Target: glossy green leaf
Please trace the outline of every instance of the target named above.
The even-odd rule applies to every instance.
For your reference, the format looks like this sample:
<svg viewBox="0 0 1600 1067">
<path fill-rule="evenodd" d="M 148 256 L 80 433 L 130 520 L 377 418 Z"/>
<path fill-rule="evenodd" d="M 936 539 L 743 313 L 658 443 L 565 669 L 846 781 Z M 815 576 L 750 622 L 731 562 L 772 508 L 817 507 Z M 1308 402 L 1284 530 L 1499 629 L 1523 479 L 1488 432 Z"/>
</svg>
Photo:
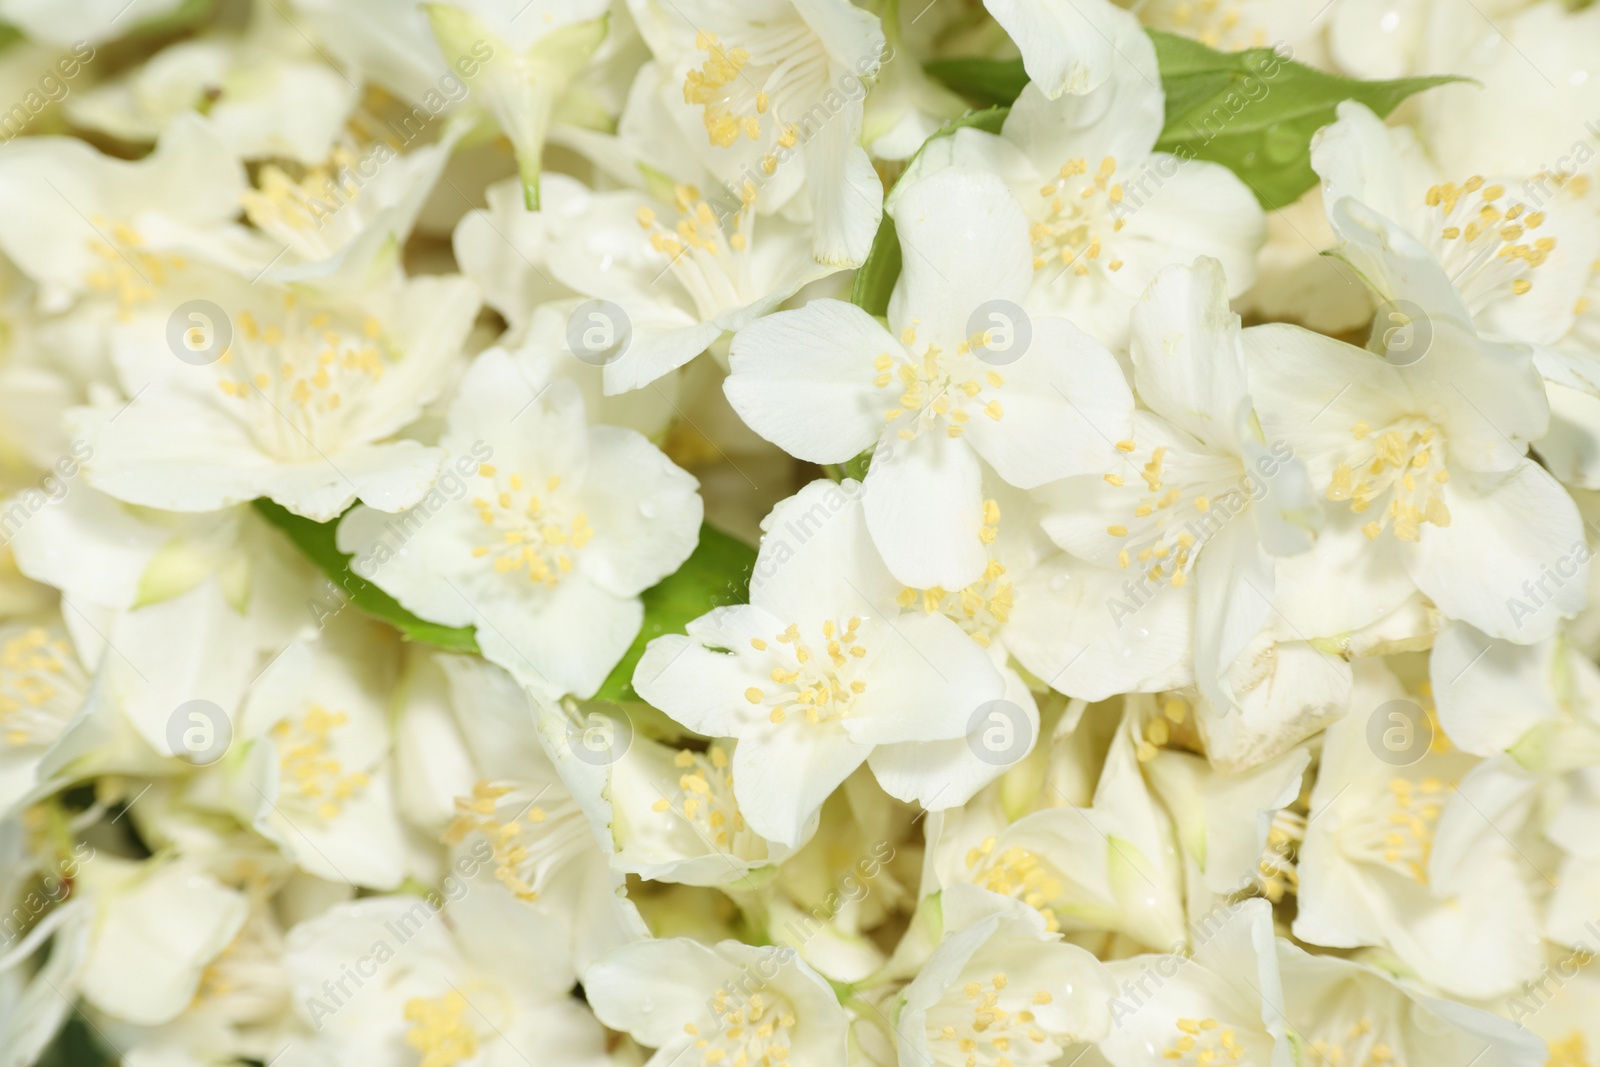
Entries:
<svg viewBox="0 0 1600 1067">
<path fill-rule="evenodd" d="M 1008 106 L 1016 100 L 1028 79 L 1021 60 L 999 60 L 975 57 L 934 60 L 924 64 L 924 70 L 933 78 L 957 93 L 977 103 L 989 106 Z"/>
<path fill-rule="evenodd" d="M 1221 53 L 1186 37 L 1149 30 L 1156 47 L 1166 99 L 1165 126 L 1156 147 L 1186 159 L 1197 158 L 1226 165 L 1252 189 L 1264 208 L 1271 210 L 1292 203 L 1318 182 L 1310 163 L 1309 143 L 1316 131 L 1334 121 L 1340 101 L 1359 100 L 1382 118 L 1416 92 L 1461 79 L 1447 76 L 1365 81 L 1329 74 L 1282 57 L 1269 48 Z"/>
<path fill-rule="evenodd" d="M 478 649 L 473 628 L 444 626 L 421 619 L 406 609 L 387 593 L 355 573 L 349 566 L 350 555 L 339 551 L 336 541 L 337 520 L 321 523 L 294 514 L 270 500 L 260 499 L 253 502 L 256 510 L 270 523 L 284 533 L 297 548 L 328 577 L 343 597 L 368 614 L 392 625 L 408 639 L 432 644 L 451 651 L 476 653 Z"/>
</svg>

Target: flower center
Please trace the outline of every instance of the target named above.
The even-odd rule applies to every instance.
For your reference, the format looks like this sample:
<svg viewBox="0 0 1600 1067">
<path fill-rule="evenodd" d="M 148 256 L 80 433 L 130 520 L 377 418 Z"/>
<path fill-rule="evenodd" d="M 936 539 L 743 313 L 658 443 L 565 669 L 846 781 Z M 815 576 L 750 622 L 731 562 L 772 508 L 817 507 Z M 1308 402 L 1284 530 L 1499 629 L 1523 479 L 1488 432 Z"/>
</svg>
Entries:
<svg viewBox="0 0 1600 1067">
<path fill-rule="evenodd" d="M 1126 570 L 1135 561 L 1147 567 L 1145 579 L 1152 582 L 1169 581 L 1173 588 L 1183 588 L 1201 546 L 1217 529 L 1248 506 L 1250 496 L 1240 488 L 1248 484 L 1243 466 L 1236 457 L 1170 454 L 1167 446 L 1156 446 L 1137 473 L 1142 488 L 1115 472 L 1102 475 L 1106 483 L 1117 489 L 1128 488 L 1137 499 L 1128 522 L 1107 525 L 1108 536 L 1124 542 L 1117 555 L 1118 565 Z M 1138 449 L 1132 439 L 1116 442 L 1116 448 L 1126 455 Z"/>
<path fill-rule="evenodd" d="M 1459 186 L 1449 181 L 1429 188 L 1424 199 L 1429 210 L 1427 230 L 1440 260 L 1469 307 L 1475 311 L 1492 300 L 1508 294 L 1523 295 L 1531 290 L 1533 282 L 1528 276 L 1546 261 L 1556 246 L 1555 238 L 1533 236 L 1546 220 L 1545 213 L 1518 202 L 1501 203 L 1506 191 L 1501 184 L 1486 184 L 1483 177 L 1475 175 Z"/>
<path fill-rule="evenodd" d="M 248 309 L 235 315 L 232 342 L 216 362 L 218 391 L 238 404 L 237 413 L 259 447 L 285 461 L 309 462 L 324 458 L 326 451 L 342 444 L 345 421 L 358 411 L 363 393 L 382 378 L 391 357 L 380 322 L 370 316 L 357 323 L 320 311 L 307 315 L 294 294 L 284 296 L 282 321 L 262 325 Z M 207 340 L 196 326 L 188 343 L 202 348 Z"/>
<path fill-rule="evenodd" d="M 1319 1037 L 1311 1040 L 1311 1047 L 1329 1067 L 1404 1067 L 1404 1063 L 1396 1058 L 1393 1045 L 1382 1039 L 1393 1024 L 1387 1024 L 1380 1029 L 1369 1017 L 1362 1016 L 1348 1026 L 1341 1037 L 1331 1040 Z"/>
<path fill-rule="evenodd" d="M 1193 1064 L 1197 1067 L 1205 1067 L 1221 1062 L 1240 1062 L 1244 1051 L 1233 1028 L 1224 1026 L 1211 1016 L 1199 1019 L 1184 1017 L 1175 1020 L 1179 1035 L 1168 1044 L 1162 1058 L 1180 1064 Z"/>
<path fill-rule="evenodd" d="M 718 988 L 712 999 L 712 1007 L 718 1018 L 718 1031 L 711 1036 L 701 1035 L 696 1024 L 688 1023 L 683 1027 L 686 1033 L 697 1038 L 693 1046 L 702 1052 L 702 1062 L 707 1065 L 762 1067 L 780 1067 L 788 1061 L 792 1046 L 791 1031 L 796 1021 L 791 1007 L 784 999 L 755 992 L 741 1002 L 726 988 Z"/>
<path fill-rule="evenodd" d="M 804 114 L 822 97 L 827 82 L 828 60 L 818 38 L 798 16 L 764 25 L 748 24 L 738 30 L 739 44 L 725 44 L 715 32 L 702 29 L 696 34 L 695 49 L 706 56 L 699 66 L 688 71 L 681 86 L 685 103 L 701 107 L 709 143 L 727 149 L 743 137 L 751 141 L 773 140 L 787 149 L 796 143 L 799 131 L 789 117 Z M 767 175 L 775 172 L 779 159 L 769 151 L 760 164 Z"/>
<path fill-rule="evenodd" d="M 745 181 L 738 211 L 728 220 L 719 217 L 695 186 L 680 184 L 675 187 L 674 202 L 681 216 L 671 229 L 662 224 L 650 207 L 641 207 L 636 216 L 639 226 L 648 233 L 652 249 L 669 257 L 669 267 L 694 301 L 702 318 L 712 318 L 716 313 L 748 303 L 744 295 L 751 287 L 751 262 L 745 254 L 754 225 L 757 192 L 753 184 Z"/>
<path fill-rule="evenodd" d="M 821 639 L 814 649 L 801 635 L 797 625 L 792 624 L 775 638 L 775 646 L 760 638 L 750 639 L 756 651 L 770 651 L 779 662 L 770 672 L 771 688 L 749 687 L 744 695 L 751 704 L 770 708 L 769 720 L 776 725 L 785 722 L 790 714 L 801 714 L 809 724 L 839 721 L 852 713 L 856 700 L 867 688 L 866 682 L 856 677 L 869 650 L 857 637 L 864 620 L 852 616 L 845 625 L 829 619 L 821 625 Z"/>
<path fill-rule="evenodd" d="M 161 253 L 148 249 L 140 232 L 127 222 L 115 222 L 97 214 L 89 221 L 102 236 L 89 240 L 89 247 L 101 263 L 87 273 L 84 280 L 91 290 L 116 296 L 119 307 L 119 318 L 126 321 L 135 307 L 155 299 L 157 289 L 169 283 L 169 271 L 182 271 L 188 262 L 180 255 Z"/>
<path fill-rule="evenodd" d="M 1441 487 L 1450 479 L 1444 456 L 1444 443 L 1435 425 L 1418 418 L 1406 418 L 1376 433 L 1364 422 L 1357 422 L 1350 432 L 1359 445 L 1353 460 L 1336 465 L 1326 496 L 1331 501 L 1348 501 L 1353 513 L 1364 514 L 1376 499 L 1388 493 L 1389 503 L 1376 519 L 1362 527 L 1368 539 L 1375 539 L 1388 527 L 1397 539 L 1416 542 L 1422 523 L 1445 527 L 1450 525 L 1451 515 L 1442 498 Z"/>
<path fill-rule="evenodd" d="M 1009 977 L 1003 972 L 996 972 L 986 982 L 968 981 L 962 988 L 960 1001 L 948 996 L 927 1016 L 930 1041 L 953 1046 L 963 1062 L 974 1067 L 1008 1067 L 1012 1063 L 1038 1064 L 1051 1063 L 1060 1056 L 1063 1043 L 1039 1027 L 1031 1007 L 1052 1003 L 1054 995 L 1043 989 L 1030 993 L 1010 989 Z"/>
<path fill-rule="evenodd" d="M 902 608 L 911 608 L 919 604 L 926 614 L 941 613 L 956 623 L 981 647 L 987 649 L 994 635 L 1008 619 L 1013 603 L 1013 584 L 1005 578 L 1006 567 L 991 557 L 981 579 L 953 593 L 937 587 L 920 590 L 908 587 L 902 590 L 897 601 Z M 1000 512 L 997 501 L 987 500 L 984 504 L 984 524 L 980 531 L 980 539 L 987 545 L 992 545 L 997 535 Z"/>
<path fill-rule="evenodd" d="M 1124 186 L 1110 181 L 1117 168 L 1116 158 L 1107 155 L 1091 177 L 1088 161 L 1082 158 L 1071 159 L 1062 165 L 1055 178 L 1044 183 L 1039 190 L 1039 201 L 1034 204 L 1030 234 L 1035 251 L 1032 267 L 1039 271 L 1053 263 L 1072 268 L 1075 275 L 1086 276 L 1102 255 L 1106 235 L 1121 231 L 1127 220 L 1119 215 Z M 1104 267 L 1113 272 L 1121 269 L 1123 262 L 1111 255 Z"/>
<path fill-rule="evenodd" d="M 470 797 L 457 797 L 454 804 L 457 815 L 442 837 L 445 844 L 457 844 L 476 831 L 490 843 L 495 863 L 494 876 L 518 898 L 529 903 L 537 900 L 551 871 L 583 853 L 591 841 L 588 821 L 571 796 L 548 787 L 535 790 L 527 786 L 480 781 L 475 783 Z M 536 801 L 548 796 L 554 799 L 545 806 L 536 806 Z"/>
<path fill-rule="evenodd" d="M 53 742 L 76 713 L 87 683 L 65 641 L 53 636 L 44 627 L 32 626 L 24 628 L 7 628 L 10 635 L 0 642 L 0 733 L 8 746 L 44 746 Z"/>
<path fill-rule="evenodd" d="M 542 498 L 517 471 L 504 476 L 491 464 L 480 464 L 477 474 L 491 483 L 491 495 L 474 497 L 473 504 L 484 527 L 482 542 L 470 549 L 473 558 L 489 558 L 496 573 L 526 572 L 529 580 L 553 589 L 573 567 L 576 554 L 589 542 L 594 533 L 583 511 L 568 517 L 557 495 L 563 481 L 560 476 L 548 476 L 542 486 L 549 499 Z"/>
<path fill-rule="evenodd" d="M 312 810 L 320 819 L 331 820 L 338 815 L 344 802 L 359 794 L 369 783 L 369 776 L 362 772 L 346 772 L 338 759 L 328 752 L 328 740 L 333 731 L 347 724 L 348 716 L 341 712 L 331 712 L 314 702 L 299 720 L 285 719 L 274 725 L 270 733 L 279 750 L 280 777 L 287 792 Z"/>
<path fill-rule="evenodd" d="M 419 1067 L 451 1067 L 477 1055 L 479 1044 L 476 1032 L 465 1019 L 470 1006 L 460 993 L 454 992 L 437 998 L 411 998 L 404 1005 L 404 1018 L 413 1024 L 404 1036 L 408 1045 L 422 1054 Z"/>
<path fill-rule="evenodd" d="M 1436 829 L 1445 802 L 1454 785 L 1434 776 L 1416 780 L 1397 776 L 1389 781 L 1384 797 L 1376 803 L 1374 811 L 1353 823 L 1345 852 L 1352 857 L 1385 866 L 1420 883 L 1427 883 L 1429 862 Z"/>
<path fill-rule="evenodd" d="M 1256 47 L 1265 47 L 1268 43 L 1265 27 L 1244 22 L 1244 4 L 1234 0 L 1227 2 L 1220 0 L 1180 0 L 1170 7 L 1167 25 L 1174 30 L 1195 38 L 1213 49 L 1234 50 Z"/>
<path fill-rule="evenodd" d="M 1059 931 L 1061 925 L 1050 904 L 1063 896 L 1064 886 L 1052 867 L 1040 856 L 1022 847 L 1012 846 L 996 853 L 996 838 L 990 837 L 966 853 L 965 862 L 971 882 L 990 891 L 1019 900 L 1040 912 L 1051 932 Z"/>
<path fill-rule="evenodd" d="M 1547 1067 L 1592 1067 L 1586 1053 L 1586 1042 L 1583 1034 L 1575 1030 L 1562 1041 L 1554 1041 L 1549 1044 L 1550 1056 Z"/>
<path fill-rule="evenodd" d="M 948 438 L 960 438 L 971 419 L 971 407 L 998 422 L 1005 414 L 998 399 L 983 400 L 985 388 L 1001 389 L 1005 378 L 972 355 L 972 343 L 986 344 L 986 335 L 962 341 L 951 354 L 929 342 L 919 362 L 911 358 L 897 359 L 885 351 L 874 360 L 874 385 L 880 388 L 901 388 L 898 405 L 883 412 L 885 424 L 907 419 L 897 431 L 900 439 L 913 440 L 926 427 L 942 421 Z M 917 333 L 913 325 L 902 332 L 901 341 L 907 350 L 914 351 Z"/>
<path fill-rule="evenodd" d="M 720 849 L 727 850 L 734 835 L 745 833 L 746 825 L 734 799 L 732 775 L 726 750 L 713 743 L 705 755 L 682 749 L 674 758 L 675 765 L 683 771 L 678 780 L 678 789 L 674 797 L 662 797 L 651 806 L 655 812 L 675 811 L 695 827 L 700 834 Z"/>
</svg>

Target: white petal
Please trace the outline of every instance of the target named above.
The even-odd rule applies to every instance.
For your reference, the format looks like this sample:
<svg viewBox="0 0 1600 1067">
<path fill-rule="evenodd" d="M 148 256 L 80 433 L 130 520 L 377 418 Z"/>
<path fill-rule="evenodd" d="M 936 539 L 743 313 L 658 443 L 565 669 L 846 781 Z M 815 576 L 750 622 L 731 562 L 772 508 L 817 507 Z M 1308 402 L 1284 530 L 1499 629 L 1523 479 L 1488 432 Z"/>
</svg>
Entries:
<svg viewBox="0 0 1600 1067">
<path fill-rule="evenodd" d="M 967 444 L 925 431 L 910 441 L 892 439 L 892 445 L 875 453 L 865 481 L 864 509 L 873 540 L 893 576 L 912 587 L 960 589 L 977 580 L 988 562 L 979 534 L 982 524 L 981 473 L 978 459 Z"/>
</svg>

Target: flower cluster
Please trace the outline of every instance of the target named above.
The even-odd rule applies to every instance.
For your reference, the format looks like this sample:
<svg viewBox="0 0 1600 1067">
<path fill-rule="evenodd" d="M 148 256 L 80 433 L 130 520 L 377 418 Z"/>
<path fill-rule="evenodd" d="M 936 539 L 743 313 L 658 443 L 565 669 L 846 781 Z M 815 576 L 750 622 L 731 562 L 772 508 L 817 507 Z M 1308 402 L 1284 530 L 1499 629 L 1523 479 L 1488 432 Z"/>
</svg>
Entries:
<svg viewBox="0 0 1600 1067">
<path fill-rule="evenodd" d="M 0 1067 L 1166 1067 L 1598 1067 L 1600 1041 L 1600 473 L 1600 4 L 1545 0 L 0 0 Z"/>
</svg>

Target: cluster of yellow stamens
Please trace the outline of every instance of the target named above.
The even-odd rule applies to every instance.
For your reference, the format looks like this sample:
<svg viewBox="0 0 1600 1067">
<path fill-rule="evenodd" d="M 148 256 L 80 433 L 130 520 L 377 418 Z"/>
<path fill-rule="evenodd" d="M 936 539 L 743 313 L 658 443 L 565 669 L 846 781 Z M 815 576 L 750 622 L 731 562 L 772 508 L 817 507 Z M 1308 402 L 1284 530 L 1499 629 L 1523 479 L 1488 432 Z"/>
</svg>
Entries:
<svg viewBox="0 0 1600 1067">
<path fill-rule="evenodd" d="M 704 755 L 683 749 L 674 756 L 675 766 L 681 770 L 676 798 L 662 797 L 651 806 L 658 813 L 675 811 L 694 826 L 720 849 L 728 849 L 735 835 L 745 832 L 746 825 L 734 798 L 730 763 L 726 750 L 714 742 Z"/>
<path fill-rule="evenodd" d="M 1460 185 L 1448 181 L 1428 188 L 1424 202 L 1432 210 L 1431 227 L 1436 236 L 1441 261 L 1471 308 L 1508 290 L 1520 296 L 1530 291 L 1533 283 L 1527 275 L 1546 261 L 1556 246 L 1555 238 L 1532 236 L 1546 222 L 1546 213 L 1516 202 L 1501 203 L 1507 192 L 1502 184 L 1486 184 L 1483 177 L 1475 176 Z"/>
<path fill-rule="evenodd" d="M 533 903 L 539 896 L 536 885 L 540 857 L 529 846 L 532 828 L 547 823 L 550 817 L 546 810 L 533 804 L 534 793 L 528 794 L 530 799 L 509 819 L 502 821 L 498 816 L 499 806 L 516 804 L 521 792 L 512 786 L 481 781 L 474 783 L 471 797 L 457 797 L 454 802 L 456 816 L 442 837 L 446 844 L 457 844 L 473 832 L 479 833 L 490 843 L 495 863 L 495 877 L 520 900 Z"/>
<path fill-rule="evenodd" d="M 955 622 L 981 647 L 988 648 L 996 631 L 1008 620 L 1013 603 L 1013 585 L 1005 578 L 1006 568 L 998 560 L 991 558 L 979 580 L 957 591 L 946 591 L 941 586 L 924 589 L 904 588 L 898 596 L 898 606 L 908 609 L 919 606 L 927 614 L 941 613 Z M 1000 513 L 997 501 L 989 500 L 984 502 L 984 524 L 980 529 L 980 538 L 985 545 L 993 544 L 997 535 Z"/>
<path fill-rule="evenodd" d="M 1443 500 L 1440 489 L 1450 478 L 1437 428 L 1422 419 L 1407 419 L 1376 433 L 1364 422 L 1356 423 L 1350 433 L 1363 446 L 1361 458 L 1337 464 L 1325 496 L 1332 501 L 1348 501 L 1354 514 L 1366 513 L 1376 498 L 1388 492 L 1390 501 L 1378 518 L 1362 526 L 1367 537 L 1375 540 L 1387 526 L 1399 540 L 1415 541 L 1424 522 L 1443 527 L 1450 525 L 1451 515 Z"/>
<path fill-rule="evenodd" d="M 1167 485 L 1168 447 L 1159 445 L 1151 451 L 1149 460 L 1138 469 L 1138 476 L 1144 484 L 1131 516 L 1137 521 L 1156 516 L 1157 529 L 1152 540 L 1141 547 L 1125 546 L 1118 550 L 1117 564 L 1126 570 L 1136 561 L 1145 569 L 1145 578 L 1152 582 L 1168 581 L 1173 588 L 1183 588 L 1200 543 L 1228 517 L 1226 510 L 1216 517 L 1210 514 L 1217 499 L 1225 495 L 1231 500 L 1241 496 L 1237 486 L 1245 476 L 1242 466 L 1235 459 L 1216 457 L 1202 468 L 1184 471 L 1182 478 L 1190 492 L 1177 485 Z M 1107 535 L 1120 541 L 1129 537 L 1130 527 L 1122 522 L 1106 526 Z M 1116 472 L 1102 475 L 1107 484 L 1119 489 L 1129 486 L 1128 480 Z M 1134 440 L 1117 441 L 1116 449 L 1125 454 L 1138 450 Z"/>
<path fill-rule="evenodd" d="M 751 638 L 750 645 L 758 652 L 771 651 L 785 662 L 770 671 L 769 678 L 778 687 L 774 696 L 761 687 L 747 687 L 744 696 L 750 704 L 770 706 L 769 719 L 774 724 L 784 723 L 792 711 L 802 713 L 808 723 L 833 722 L 850 714 L 856 700 L 867 688 L 866 682 L 852 677 L 868 651 L 857 634 L 864 621 L 859 617 L 852 617 L 844 625 L 830 619 L 821 624 L 821 654 L 814 650 L 802 636 L 797 625 L 792 624 L 775 638 L 777 649 L 761 638 Z"/>
<path fill-rule="evenodd" d="M 13 746 L 47 744 L 55 740 L 69 717 L 78 709 L 72 705 L 72 698 L 82 694 L 85 682 L 66 643 L 41 627 L 30 626 L 0 642 L 0 725 L 6 744 Z"/>
<path fill-rule="evenodd" d="M 1550 1056 L 1547 1062 L 1547 1067 L 1593 1067 L 1587 1055 L 1586 1042 L 1583 1033 L 1574 1030 L 1570 1035 L 1559 1041 L 1552 1041 L 1549 1045 Z"/>
<path fill-rule="evenodd" d="M 350 144 L 341 144 L 334 147 L 326 164 L 305 169 L 298 182 L 277 164 L 264 164 L 259 171 L 259 190 L 246 190 L 240 197 L 247 216 L 259 228 L 270 230 L 276 224 L 303 231 L 313 231 L 321 228 L 336 210 L 360 197 L 361 185 L 352 177 L 362 160 Z"/>
<path fill-rule="evenodd" d="M 1171 728 L 1183 724 L 1188 720 L 1189 705 L 1182 697 L 1168 696 L 1162 701 L 1160 713 L 1142 723 L 1142 736 L 1135 748 L 1136 757 L 1139 762 L 1146 763 L 1155 759 L 1158 753 L 1171 739 Z"/>
<path fill-rule="evenodd" d="M 180 255 L 154 251 L 146 247 L 143 236 L 127 222 L 116 222 L 96 214 L 89 220 L 101 236 L 89 241 L 90 249 L 101 262 L 87 273 L 85 281 L 91 290 L 116 296 L 119 307 L 119 318 L 127 321 L 135 308 L 155 298 L 157 290 L 169 282 L 169 272 L 184 270 L 188 262 Z"/>
<path fill-rule="evenodd" d="M 473 502 L 488 539 L 470 549 L 473 558 L 490 557 L 496 573 L 525 572 L 530 580 L 553 589 L 574 566 L 574 557 L 595 535 L 585 513 L 579 512 L 566 520 L 559 509 L 528 485 L 528 479 L 516 471 L 503 477 L 495 466 L 486 463 L 479 466 L 477 475 L 492 482 L 490 495 L 474 497 Z M 548 476 L 541 485 L 543 494 L 556 494 L 563 482 L 559 476 Z"/>
<path fill-rule="evenodd" d="M 279 751 L 280 775 L 285 793 L 311 806 L 318 818 L 329 820 L 338 816 L 344 802 L 354 797 L 369 784 L 368 775 L 363 772 L 346 772 L 340 761 L 328 752 L 330 734 L 348 723 L 348 716 L 341 712 L 332 712 L 313 702 L 301 718 L 280 720 L 270 731 Z"/>
<path fill-rule="evenodd" d="M 1103 242 L 1107 234 L 1121 231 L 1127 222 L 1120 209 L 1124 195 L 1123 184 L 1110 181 L 1117 168 L 1115 157 L 1106 156 L 1091 176 L 1088 160 L 1076 157 L 1062 165 L 1055 177 L 1038 188 L 1042 202 L 1029 231 L 1035 250 L 1033 269 L 1040 270 L 1049 265 L 1071 266 L 1077 276 L 1090 274 L 1090 263 L 1099 260 L 1104 250 Z M 1105 265 L 1107 270 L 1116 272 L 1124 265 L 1121 260 L 1111 258 Z"/>
<path fill-rule="evenodd" d="M 696 34 L 695 49 L 708 54 L 700 67 L 687 72 L 682 88 L 685 103 L 703 107 L 703 119 L 710 143 L 724 148 L 732 146 L 741 134 L 753 141 L 761 137 L 762 117 L 769 110 L 770 100 L 766 92 L 757 90 L 752 93 L 739 85 L 747 79 L 742 73 L 750 61 L 750 54 L 744 47 L 724 48 L 717 35 L 711 31 L 701 30 Z"/>
<path fill-rule="evenodd" d="M 1032 993 L 1009 991 L 1010 981 L 1005 972 L 996 972 L 985 982 L 970 980 L 961 985 L 961 1002 L 953 1003 L 948 998 L 928 1014 L 929 1037 L 936 1042 L 953 1045 L 968 1067 L 1012 1067 L 1018 1058 L 1025 1063 L 1042 1063 L 1054 1059 L 1060 1050 L 1059 1043 L 1038 1026 L 1032 1007 L 1050 1004 L 1054 998 L 1050 992 L 1041 989 Z M 953 1016 L 960 1021 L 947 1021 Z"/>
<path fill-rule="evenodd" d="M 674 206 L 681 217 L 672 227 L 665 226 L 651 207 L 640 207 L 636 214 L 637 225 L 647 233 L 651 249 L 669 257 L 669 266 L 704 318 L 748 302 L 746 259 L 739 255 L 749 248 L 758 194 L 753 183 L 746 181 L 741 189 L 739 209 L 723 219 L 694 185 L 679 184 L 674 187 Z"/>
<path fill-rule="evenodd" d="M 1382 1040 L 1370 1018 L 1362 1017 L 1350 1025 L 1337 1043 L 1323 1039 L 1313 1039 L 1310 1044 L 1322 1062 L 1332 1067 L 1404 1067 L 1403 1062 L 1397 1059 L 1393 1046 Z"/>
<path fill-rule="evenodd" d="M 410 998 L 404 1005 L 404 1018 L 413 1024 L 405 1035 L 406 1044 L 421 1053 L 419 1067 L 451 1067 L 476 1056 L 480 1048 L 477 1033 L 466 1019 L 472 1007 L 458 991 L 435 998 Z"/>
<path fill-rule="evenodd" d="M 1282 809 L 1274 814 L 1269 830 L 1268 838 L 1258 865 L 1258 884 L 1262 895 L 1276 904 L 1288 893 L 1298 893 L 1298 870 L 1295 856 L 1299 845 L 1303 841 L 1307 823 L 1306 816 L 1286 809 Z"/>
<path fill-rule="evenodd" d="M 339 445 L 342 421 L 358 405 L 364 391 L 383 377 L 391 357 L 381 323 L 369 316 L 357 322 L 337 320 L 327 312 L 305 309 L 293 293 L 283 296 L 281 320 L 262 324 L 251 310 L 243 310 L 233 317 L 232 341 L 216 361 L 218 391 L 240 402 L 256 442 L 274 455 L 291 460 L 319 459 L 319 450 Z M 208 340 L 194 326 L 188 343 L 200 349 Z"/>
<path fill-rule="evenodd" d="M 702 1064 L 730 1067 L 777 1067 L 787 1062 L 792 1048 L 791 1033 L 796 1021 L 790 1006 L 782 998 L 755 991 L 741 1002 L 725 987 L 713 994 L 711 1005 L 718 1018 L 718 1029 L 710 1035 L 704 1035 L 694 1023 L 684 1024 L 685 1033 L 695 1038 L 693 1046 L 702 1053 Z"/>
<path fill-rule="evenodd" d="M 929 342 L 919 359 L 896 359 L 885 351 L 874 360 L 874 385 L 880 388 L 897 387 L 901 390 L 897 405 L 884 411 L 883 418 L 886 423 L 908 420 L 897 432 L 900 439 L 913 440 L 927 423 L 943 421 L 947 438 L 960 438 L 971 420 L 970 405 L 989 418 L 998 422 L 1005 413 L 999 399 L 983 399 L 985 388 L 1001 389 L 1006 379 L 996 370 L 986 367 L 973 353 L 973 346 L 983 344 L 983 336 L 961 341 L 952 355 Z M 915 325 L 903 329 L 900 343 L 913 352 L 917 337 Z"/>
<path fill-rule="evenodd" d="M 1211 48 L 1229 50 L 1265 47 L 1269 44 L 1266 27 L 1243 24 L 1244 5 L 1237 0 L 1179 0 L 1170 10 L 1172 28 L 1197 39 Z"/>
<path fill-rule="evenodd" d="M 1025 848 L 1011 846 L 996 852 L 997 839 L 991 835 L 969 850 L 964 858 L 969 878 L 973 883 L 991 891 L 1019 900 L 1040 912 L 1051 932 L 1058 931 L 1061 927 L 1051 905 L 1061 897 L 1064 890 L 1062 881 L 1042 857 Z"/>
<path fill-rule="evenodd" d="M 1234 1030 L 1209 1017 L 1198 1019 L 1184 1017 L 1177 1020 L 1175 1025 L 1180 1033 L 1162 1053 L 1164 1059 L 1176 1062 L 1191 1062 L 1198 1067 L 1209 1067 L 1214 1064 L 1241 1061 L 1244 1050 Z"/>
</svg>

